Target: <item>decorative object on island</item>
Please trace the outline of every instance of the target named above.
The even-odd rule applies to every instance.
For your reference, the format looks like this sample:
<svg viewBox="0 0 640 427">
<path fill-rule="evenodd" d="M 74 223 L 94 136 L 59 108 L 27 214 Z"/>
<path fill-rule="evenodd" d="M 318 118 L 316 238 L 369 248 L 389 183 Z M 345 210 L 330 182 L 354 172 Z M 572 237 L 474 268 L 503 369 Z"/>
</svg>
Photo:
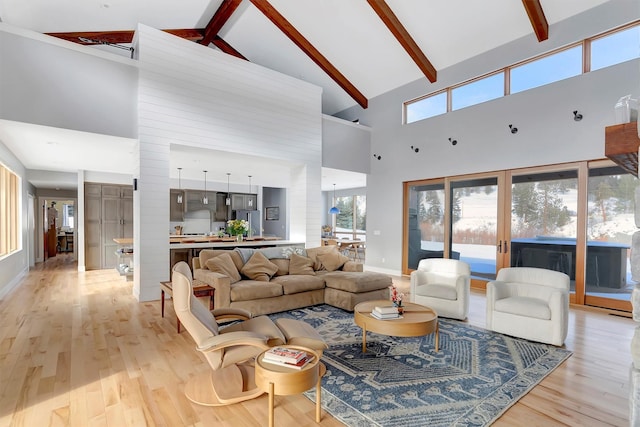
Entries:
<svg viewBox="0 0 640 427">
<path fill-rule="evenodd" d="M 334 187 L 333 194 L 333 202 L 334 206 L 330 208 L 329 213 L 330 214 L 335 215 L 340 213 L 340 210 L 335 206 L 336 202 L 335 191 L 336 184 L 334 182 L 333 187 Z"/>
<path fill-rule="evenodd" d="M 183 202 L 183 197 L 181 189 L 181 172 L 182 168 L 180 167 L 178 168 L 177 168 L 179 172 L 179 192 L 177 196 L 177 202 L 178 204 L 182 204 Z"/>
<path fill-rule="evenodd" d="M 389 287 L 390 289 L 390 298 L 393 303 L 395 307 L 397 307 L 398 314 L 402 314 L 404 310 L 402 304 L 404 296 L 404 293 L 399 293 L 396 288 L 394 284 Z"/>
<path fill-rule="evenodd" d="M 330 225 L 323 225 L 322 228 L 323 237 L 327 237 L 331 236 L 332 232 L 332 226 Z"/>
<path fill-rule="evenodd" d="M 231 236 L 236 236 L 238 242 L 242 241 L 243 236 L 249 229 L 249 225 L 248 221 L 240 219 L 231 220 L 227 221 L 227 225 L 228 231 Z"/>
</svg>

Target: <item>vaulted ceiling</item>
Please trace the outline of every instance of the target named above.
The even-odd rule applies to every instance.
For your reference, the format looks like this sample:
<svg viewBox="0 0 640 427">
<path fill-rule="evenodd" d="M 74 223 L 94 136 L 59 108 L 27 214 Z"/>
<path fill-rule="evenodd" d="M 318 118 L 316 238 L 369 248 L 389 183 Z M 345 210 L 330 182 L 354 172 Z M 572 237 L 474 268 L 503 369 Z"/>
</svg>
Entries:
<svg viewBox="0 0 640 427">
<path fill-rule="evenodd" d="M 192 0 L 179 2 L 170 0 L 0 0 L 0 18 L 6 23 L 125 55 L 130 52 L 103 43 L 111 43 L 128 46 L 138 23 L 143 23 L 323 87 L 323 113 L 334 114 L 357 103 L 366 108 L 370 99 L 418 79 L 425 79 L 425 94 L 438 77 L 438 71 L 521 37 L 531 37 L 541 41 L 553 36 L 549 28 L 555 23 L 611 0 L 491 0 L 483 1 L 461 0 Z"/>
</svg>

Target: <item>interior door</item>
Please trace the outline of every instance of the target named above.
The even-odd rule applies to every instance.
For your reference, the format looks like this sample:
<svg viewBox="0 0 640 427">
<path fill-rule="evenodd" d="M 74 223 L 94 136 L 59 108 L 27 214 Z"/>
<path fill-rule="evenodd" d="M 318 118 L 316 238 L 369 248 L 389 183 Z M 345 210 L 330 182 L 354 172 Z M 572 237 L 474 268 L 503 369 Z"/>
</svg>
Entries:
<svg viewBox="0 0 640 427">
<path fill-rule="evenodd" d="M 121 199 L 117 198 L 102 198 L 102 236 L 103 240 L 102 249 L 102 268 L 114 268 L 117 261 L 116 251 L 117 245 L 112 239 L 122 237 L 121 210 Z"/>
</svg>

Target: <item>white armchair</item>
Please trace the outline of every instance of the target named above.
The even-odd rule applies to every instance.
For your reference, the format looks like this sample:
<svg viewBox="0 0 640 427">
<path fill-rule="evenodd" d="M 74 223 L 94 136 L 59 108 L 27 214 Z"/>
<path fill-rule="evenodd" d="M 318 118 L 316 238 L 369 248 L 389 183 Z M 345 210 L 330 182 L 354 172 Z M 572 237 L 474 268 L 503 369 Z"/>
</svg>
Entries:
<svg viewBox="0 0 640 427">
<path fill-rule="evenodd" d="M 438 316 L 463 320 L 467 318 L 469 307 L 470 281 L 470 268 L 468 264 L 459 260 L 439 258 L 420 259 L 417 270 L 412 272 L 410 276 L 410 300 L 415 303 L 427 306 L 435 310 Z"/>
<path fill-rule="evenodd" d="M 486 315 L 487 329 L 497 332 L 530 340 L 561 346 L 566 338 L 568 329 L 569 297 L 570 280 L 568 275 L 560 272 L 545 269 L 528 267 L 502 268 L 498 273 L 496 280 L 487 283 L 486 292 Z"/>
</svg>

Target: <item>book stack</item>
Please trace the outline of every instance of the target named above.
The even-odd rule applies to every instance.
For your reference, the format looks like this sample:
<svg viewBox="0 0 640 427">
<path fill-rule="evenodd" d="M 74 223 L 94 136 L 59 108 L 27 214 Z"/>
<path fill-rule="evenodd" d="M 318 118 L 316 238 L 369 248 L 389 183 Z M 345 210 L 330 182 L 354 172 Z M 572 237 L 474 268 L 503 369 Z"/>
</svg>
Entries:
<svg viewBox="0 0 640 427">
<path fill-rule="evenodd" d="M 399 318 L 398 308 L 394 306 L 385 306 L 383 307 L 377 306 L 372 310 L 371 315 L 377 319 L 383 319 L 381 320 Z"/>
<path fill-rule="evenodd" d="M 266 351 L 262 360 L 267 363 L 268 363 L 300 370 L 313 360 L 314 356 L 302 350 L 298 350 L 284 347 L 274 347 Z"/>
</svg>

